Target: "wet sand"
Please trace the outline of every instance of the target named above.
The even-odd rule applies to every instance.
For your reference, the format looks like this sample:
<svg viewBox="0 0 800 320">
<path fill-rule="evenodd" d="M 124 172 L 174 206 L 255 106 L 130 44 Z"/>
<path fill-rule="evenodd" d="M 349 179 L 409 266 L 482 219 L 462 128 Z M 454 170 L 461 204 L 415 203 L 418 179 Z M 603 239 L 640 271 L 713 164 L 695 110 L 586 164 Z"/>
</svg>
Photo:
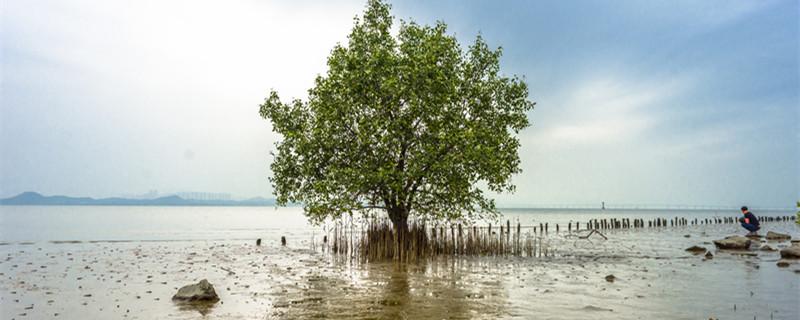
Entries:
<svg viewBox="0 0 800 320">
<path fill-rule="evenodd" d="M 105 207 L 2 207 L 0 211 L 0 309 L 3 319 L 83 318 L 192 319 L 205 315 L 208 319 L 379 318 L 447 318 L 642 319 L 755 318 L 799 319 L 800 264 L 793 262 L 787 267 L 778 267 L 779 252 L 717 251 L 710 242 L 728 235 L 745 233 L 736 225 L 695 225 L 675 227 L 604 231 L 609 239 L 581 240 L 564 232 L 551 232 L 536 241 L 547 244 L 551 257 L 478 257 L 440 258 L 414 264 L 378 263 L 363 264 L 322 253 L 319 243 L 324 228 L 308 226 L 299 208 L 279 208 Z M 716 217 L 730 214 L 714 212 L 511 210 L 505 217 L 528 226 L 548 222 L 586 221 L 590 218 Z M 214 285 L 222 300 L 211 307 L 197 308 L 174 304 L 170 299 L 179 287 L 206 278 Z M 763 232 L 779 231 L 800 239 L 800 228 L 790 222 L 766 223 Z M 694 244 L 710 249 L 715 258 L 709 259 L 683 251 Z M 777 249 L 790 245 L 786 241 L 768 243 Z M 279 246 L 281 236 L 287 236 L 288 247 Z M 256 247 L 254 238 L 262 238 L 264 246 Z M 319 244 L 311 251 L 311 239 Z M 615 282 L 604 279 L 613 273 Z"/>
<path fill-rule="evenodd" d="M 264 246 L 255 246 L 255 240 L 129 241 L 8 241 L 0 245 L 0 307 L 4 319 L 196 319 L 202 315 L 209 319 L 284 319 L 309 318 L 365 319 L 394 318 L 423 319 L 515 318 L 572 319 L 579 318 L 610 319 L 800 319 L 800 263 L 794 261 L 787 267 L 777 267 L 778 251 L 719 251 L 709 242 L 730 234 L 744 234 L 736 225 L 704 225 L 645 230 L 621 230 L 605 232 L 609 239 L 584 240 L 553 232 L 542 238 L 554 252 L 552 257 L 449 257 L 411 264 L 388 262 L 363 264 L 309 249 L 312 245 L 301 237 L 291 238 L 287 247 L 281 247 L 277 234 L 264 239 Z M 179 287 L 208 278 L 222 299 L 213 306 L 200 307 L 175 304 L 170 299 Z M 780 222 L 767 225 L 764 229 L 792 234 L 793 239 L 800 239 L 800 229 L 792 223 Z M 713 259 L 683 251 L 694 244 L 710 249 Z M 788 246 L 791 242 L 764 242 L 777 249 Z M 606 281 L 608 275 L 616 276 L 613 282 Z"/>
</svg>

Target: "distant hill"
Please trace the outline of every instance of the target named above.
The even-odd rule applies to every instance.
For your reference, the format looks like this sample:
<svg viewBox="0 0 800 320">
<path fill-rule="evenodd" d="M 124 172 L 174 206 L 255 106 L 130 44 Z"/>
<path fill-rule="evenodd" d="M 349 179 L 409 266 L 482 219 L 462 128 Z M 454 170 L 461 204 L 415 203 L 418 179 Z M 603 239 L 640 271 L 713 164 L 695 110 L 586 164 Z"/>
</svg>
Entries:
<svg viewBox="0 0 800 320">
<path fill-rule="evenodd" d="M 0 199 L 0 205 L 95 205 L 99 206 L 106 205 L 143 206 L 271 206 L 275 205 L 274 199 L 258 197 L 244 200 L 204 200 L 184 199 L 178 196 L 168 196 L 152 199 L 132 199 L 115 197 L 98 199 L 87 197 L 71 197 L 58 195 L 54 196 L 45 196 L 35 192 L 25 192 L 16 196 L 4 199 Z"/>
</svg>

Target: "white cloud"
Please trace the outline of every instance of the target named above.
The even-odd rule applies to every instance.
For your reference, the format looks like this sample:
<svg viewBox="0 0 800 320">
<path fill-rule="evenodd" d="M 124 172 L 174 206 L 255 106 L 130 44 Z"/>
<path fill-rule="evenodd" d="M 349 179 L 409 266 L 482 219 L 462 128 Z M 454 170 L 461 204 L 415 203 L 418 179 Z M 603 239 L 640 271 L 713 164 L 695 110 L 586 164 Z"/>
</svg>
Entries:
<svg viewBox="0 0 800 320">
<path fill-rule="evenodd" d="M 541 114 L 535 113 L 534 118 L 540 126 L 528 131 L 529 139 L 532 143 L 542 143 L 551 147 L 571 148 L 581 144 L 594 144 L 611 145 L 638 137 L 659 121 L 655 116 L 668 101 L 680 95 L 694 80 L 690 77 L 676 77 L 670 80 L 656 79 L 650 82 L 636 82 L 620 75 L 607 75 L 601 78 L 590 78 L 573 86 L 572 89 L 553 98 L 551 104 L 540 103 Z"/>
<path fill-rule="evenodd" d="M 3 167 L 17 170 L 4 170 L 2 193 L 14 193 L 30 189 L 62 193 L 70 189 L 78 195 L 111 195 L 155 189 L 224 191 L 244 195 L 266 195 L 271 192 L 267 178 L 268 151 L 279 137 L 271 132 L 268 122 L 258 118 L 258 106 L 273 87 L 285 98 L 304 98 L 317 74 L 326 72 L 326 58 L 336 42 L 345 41 L 353 22 L 352 18 L 363 11 L 363 0 L 315 3 L 242 1 L 4 1 L 2 28 L 3 70 Z M 78 191 L 71 187 L 75 180 L 66 176 L 77 176 L 86 181 Z M 58 155 L 61 165 L 50 165 L 47 154 Z M 188 150 L 197 155 L 190 161 L 182 156 Z M 86 167 L 89 158 L 97 164 Z"/>
</svg>

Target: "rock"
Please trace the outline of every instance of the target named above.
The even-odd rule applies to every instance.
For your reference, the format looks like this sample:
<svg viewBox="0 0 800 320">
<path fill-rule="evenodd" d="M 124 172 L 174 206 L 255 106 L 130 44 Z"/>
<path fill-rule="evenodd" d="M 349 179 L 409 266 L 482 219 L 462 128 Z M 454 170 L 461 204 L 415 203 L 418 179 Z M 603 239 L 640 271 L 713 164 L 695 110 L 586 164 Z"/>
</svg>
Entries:
<svg viewBox="0 0 800 320">
<path fill-rule="evenodd" d="M 714 258 L 713 257 L 713 254 L 709 251 L 710 252 L 706 252 L 705 257 L 705 258 L 710 259 Z"/>
<path fill-rule="evenodd" d="M 584 310 L 593 311 L 604 311 L 613 312 L 613 309 L 602 308 L 600 307 L 589 305 L 588 305 L 583 308 Z"/>
<path fill-rule="evenodd" d="M 688 234 L 684 235 L 685 238 L 689 238 L 692 237 Z"/>
<path fill-rule="evenodd" d="M 195 284 L 188 285 L 180 288 L 176 294 L 172 298 L 172 300 L 187 301 L 191 302 L 198 301 L 217 302 L 219 299 L 212 285 L 205 279 L 204 279 L 199 282 Z"/>
<path fill-rule="evenodd" d="M 796 244 L 793 244 L 793 245 L 780 251 L 781 257 L 785 259 L 800 259 L 800 245 Z"/>
<path fill-rule="evenodd" d="M 606 281 L 609 282 L 614 282 L 616 278 L 614 275 L 607 275 L 605 278 Z"/>
<path fill-rule="evenodd" d="M 757 257 L 758 255 L 758 254 L 754 252 L 744 251 L 733 251 L 735 252 L 730 252 L 731 255 L 745 256 L 748 257 Z"/>
<path fill-rule="evenodd" d="M 259 237 L 256 242 L 256 245 L 259 246 L 261 245 L 261 241 L 262 241 Z"/>
<path fill-rule="evenodd" d="M 784 268 L 789 266 L 791 264 L 787 261 L 783 260 L 780 260 L 775 264 L 779 267 Z"/>
<path fill-rule="evenodd" d="M 768 231 L 766 235 L 766 239 L 769 240 L 790 240 L 791 238 L 791 236 L 786 234 L 779 233 L 771 231 Z"/>
<path fill-rule="evenodd" d="M 282 236 L 281 239 L 281 244 L 282 246 L 286 246 L 286 240 L 285 236 Z"/>
<path fill-rule="evenodd" d="M 695 254 L 700 254 L 706 252 L 706 248 L 697 246 L 693 246 L 686 249 L 684 250 L 690 252 L 691 252 Z"/>
<path fill-rule="evenodd" d="M 739 236 L 730 236 L 723 239 L 718 240 L 714 240 L 713 243 L 720 249 L 735 249 L 744 250 L 748 249 L 751 243 L 751 240 L 745 237 Z"/>
<path fill-rule="evenodd" d="M 777 250 L 768 245 L 764 245 L 758 250 L 765 251 L 775 251 Z"/>
</svg>

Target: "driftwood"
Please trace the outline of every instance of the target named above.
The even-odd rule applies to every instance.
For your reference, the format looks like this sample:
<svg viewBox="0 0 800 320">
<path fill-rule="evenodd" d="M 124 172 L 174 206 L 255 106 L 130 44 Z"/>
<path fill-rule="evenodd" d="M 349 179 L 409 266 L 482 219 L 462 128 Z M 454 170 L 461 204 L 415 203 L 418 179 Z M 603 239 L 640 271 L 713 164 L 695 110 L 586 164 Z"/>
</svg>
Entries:
<svg viewBox="0 0 800 320">
<path fill-rule="evenodd" d="M 583 236 L 578 236 L 578 238 L 583 239 L 588 239 L 591 235 L 596 233 L 606 240 L 608 240 L 608 238 L 596 229 L 592 229 L 587 235 Z"/>
<path fill-rule="evenodd" d="M 235 272 L 234 272 L 230 269 L 223 267 L 220 266 L 219 268 L 227 272 L 228 272 L 229 275 L 235 275 Z"/>
</svg>

